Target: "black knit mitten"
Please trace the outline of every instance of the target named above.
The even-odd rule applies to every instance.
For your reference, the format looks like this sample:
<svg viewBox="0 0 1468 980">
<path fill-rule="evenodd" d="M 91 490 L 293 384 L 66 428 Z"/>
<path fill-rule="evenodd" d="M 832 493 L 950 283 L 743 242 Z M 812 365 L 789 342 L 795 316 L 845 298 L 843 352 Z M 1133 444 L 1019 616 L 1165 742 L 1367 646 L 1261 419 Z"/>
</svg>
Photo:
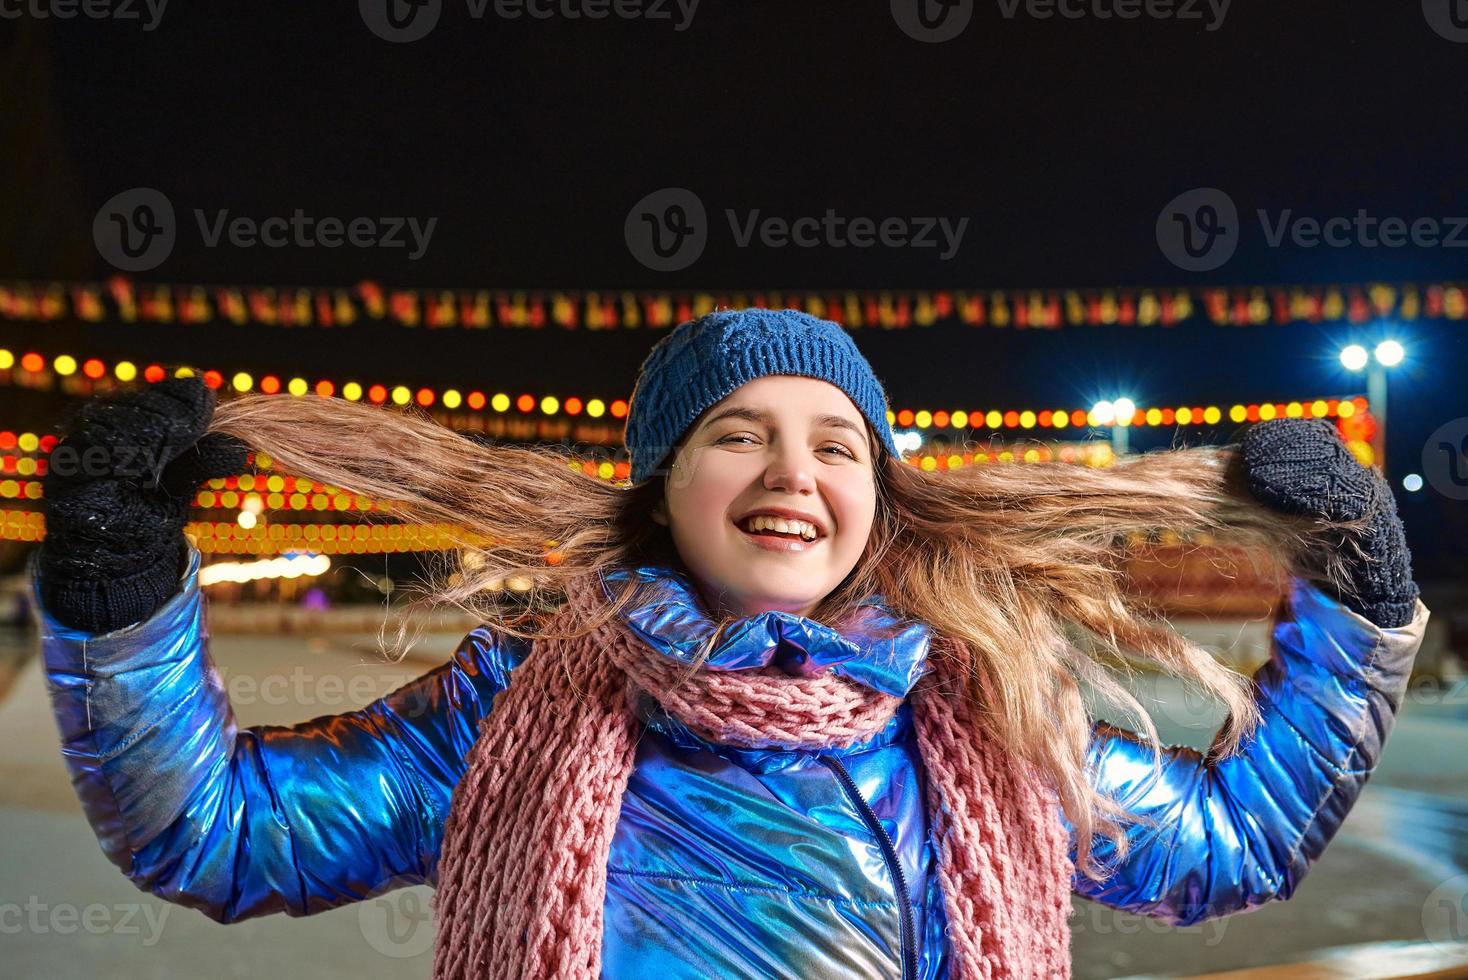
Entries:
<svg viewBox="0 0 1468 980">
<path fill-rule="evenodd" d="M 247 461 L 247 448 L 237 440 L 219 433 L 205 435 L 215 404 L 215 394 L 197 378 L 168 379 L 112 398 L 96 398 L 84 405 L 69 433 L 52 450 L 42 482 L 46 534 L 37 559 L 40 597 L 50 615 L 63 625 L 95 633 L 110 631 L 145 620 L 177 591 L 186 555 L 182 533 L 195 489 L 207 479 L 240 473 Z"/>
<path fill-rule="evenodd" d="M 1283 513 L 1338 521 L 1369 517 L 1369 523 L 1359 539 L 1360 554 L 1343 555 L 1353 588 L 1338 596 L 1345 604 L 1382 628 L 1397 628 L 1411 622 L 1419 592 L 1411 574 L 1411 558 L 1391 488 L 1377 471 L 1361 466 L 1339 436 L 1334 425 L 1321 419 L 1276 419 L 1257 424 L 1245 434 L 1241 449 L 1248 491 L 1262 503 Z"/>
</svg>

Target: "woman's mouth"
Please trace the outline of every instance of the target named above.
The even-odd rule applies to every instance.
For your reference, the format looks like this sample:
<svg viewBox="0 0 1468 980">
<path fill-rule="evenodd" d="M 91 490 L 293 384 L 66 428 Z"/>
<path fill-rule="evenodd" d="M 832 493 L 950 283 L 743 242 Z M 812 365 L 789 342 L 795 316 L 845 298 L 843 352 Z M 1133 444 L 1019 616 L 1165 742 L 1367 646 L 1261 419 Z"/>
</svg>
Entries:
<svg viewBox="0 0 1468 980">
<path fill-rule="evenodd" d="M 769 529 L 764 529 L 754 532 L 748 531 L 736 524 L 736 529 L 743 538 L 754 546 L 767 551 L 784 552 L 804 552 L 812 549 L 826 539 L 821 535 L 809 541 L 797 533 L 784 533 Z"/>
</svg>

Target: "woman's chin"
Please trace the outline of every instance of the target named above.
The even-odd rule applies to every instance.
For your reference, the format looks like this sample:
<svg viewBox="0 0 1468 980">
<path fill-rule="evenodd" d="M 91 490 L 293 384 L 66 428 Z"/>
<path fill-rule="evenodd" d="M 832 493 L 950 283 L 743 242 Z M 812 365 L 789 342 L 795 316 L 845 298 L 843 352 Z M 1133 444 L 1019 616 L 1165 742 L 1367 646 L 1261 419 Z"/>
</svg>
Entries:
<svg viewBox="0 0 1468 980">
<path fill-rule="evenodd" d="M 805 616 L 819 604 L 819 598 L 813 598 L 803 590 L 798 593 L 770 592 L 767 585 L 766 590 L 757 595 L 739 595 L 732 593 L 725 593 L 725 602 L 737 610 L 741 616 L 752 617 L 768 612 L 781 612 L 798 616 Z"/>
</svg>

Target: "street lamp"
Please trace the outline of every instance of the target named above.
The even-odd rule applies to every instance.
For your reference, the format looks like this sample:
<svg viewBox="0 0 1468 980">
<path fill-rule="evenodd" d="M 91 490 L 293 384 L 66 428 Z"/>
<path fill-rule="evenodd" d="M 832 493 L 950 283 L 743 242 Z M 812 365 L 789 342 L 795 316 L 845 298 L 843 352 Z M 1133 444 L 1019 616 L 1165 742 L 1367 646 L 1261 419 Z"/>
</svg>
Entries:
<svg viewBox="0 0 1468 980">
<path fill-rule="evenodd" d="M 1135 403 L 1131 399 L 1123 397 L 1113 401 L 1098 401 L 1091 411 L 1092 425 L 1111 425 L 1111 438 L 1114 455 L 1121 456 L 1128 452 L 1129 445 L 1128 432 L 1136 411 Z"/>
<path fill-rule="evenodd" d="M 1365 369 L 1367 374 L 1367 398 L 1376 421 L 1376 425 L 1371 442 L 1374 456 L 1384 476 L 1386 472 L 1385 440 L 1388 408 L 1388 390 L 1386 369 L 1399 365 L 1405 357 L 1405 350 L 1402 344 L 1392 338 L 1379 342 L 1370 354 L 1365 347 L 1359 344 L 1352 344 L 1343 348 L 1340 353 L 1341 364 L 1348 370 L 1355 372 Z"/>
</svg>

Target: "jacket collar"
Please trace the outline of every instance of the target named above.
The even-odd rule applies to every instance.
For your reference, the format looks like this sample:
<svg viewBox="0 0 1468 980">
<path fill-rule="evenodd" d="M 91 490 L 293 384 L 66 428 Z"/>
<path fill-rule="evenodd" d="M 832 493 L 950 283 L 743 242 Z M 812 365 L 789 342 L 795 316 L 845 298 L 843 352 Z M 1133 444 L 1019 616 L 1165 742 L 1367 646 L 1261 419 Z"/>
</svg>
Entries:
<svg viewBox="0 0 1468 980">
<path fill-rule="evenodd" d="M 793 675 L 813 674 L 825 670 L 893 696 L 904 697 L 926 670 L 931 631 L 924 623 L 898 618 L 882 596 L 869 597 L 841 630 L 783 611 L 770 611 L 735 621 L 715 645 L 703 666 L 715 670 L 755 669 L 773 664 Z M 716 622 L 705 612 L 692 580 L 681 570 L 661 565 L 614 569 L 600 575 L 605 595 L 611 600 L 630 576 L 645 585 L 624 609 L 622 618 L 633 631 L 657 651 L 684 664 L 692 664 L 699 649 L 716 630 Z"/>
</svg>

